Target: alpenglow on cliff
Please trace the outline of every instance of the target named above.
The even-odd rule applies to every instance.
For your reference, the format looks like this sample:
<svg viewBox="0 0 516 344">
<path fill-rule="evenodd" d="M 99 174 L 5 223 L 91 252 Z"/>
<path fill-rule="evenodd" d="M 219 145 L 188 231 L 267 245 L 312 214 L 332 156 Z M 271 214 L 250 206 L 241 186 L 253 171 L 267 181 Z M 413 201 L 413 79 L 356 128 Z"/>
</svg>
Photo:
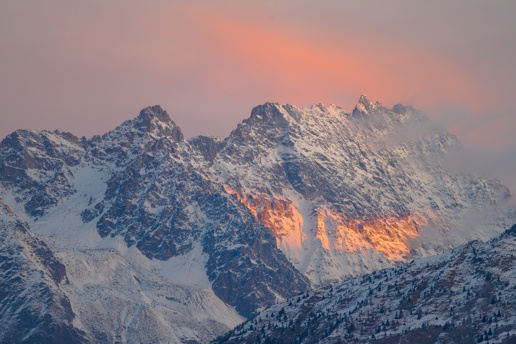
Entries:
<svg viewBox="0 0 516 344">
<path fill-rule="evenodd" d="M 444 162 L 448 155 L 461 148 L 455 136 L 433 125 L 422 113 L 399 104 L 389 109 L 362 96 L 352 113 L 335 106 L 316 105 L 305 109 L 274 103 L 261 104 L 225 139 L 200 136 L 185 140 L 180 129 L 159 106 L 144 108 L 136 118 L 103 135 L 87 139 L 60 132 L 20 130 L 9 135 L 0 143 L 0 199 L 13 210 L 2 215 L 16 220 L 2 221 L 0 231 L 11 238 L 13 231 L 32 233 L 18 243 L 17 262 L 44 276 L 40 281 L 53 304 L 46 309 L 67 318 L 54 323 L 66 330 L 66 336 L 90 342 L 188 342 L 205 342 L 229 330 L 254 313 L 294 295 L 416 258 L 443 252 L 473 239 L 490 239 L 512 224 L 500 205 L 511 193 L 497 180 L 449 170 Z M 27 313 L 0 313 L 25 332 L 33 329 L 35 322 L 25 320 L 46 307 L 43 300 L 26 295 Z M 59 270 L 59 277 L 33 259 L 25 260 L 30 251 L 23 243 L 29 239 L 49 252 L 43 255 Z M 470 217 L 480 210 L 492 209 L 491 215 L 469 227 Z M 64 330 L 48 340 L 55 343 Z M 31 333 L 45 330 L 43 324 Z M 6 260 L 13 253 L 7 249 Z"/>
</svg>

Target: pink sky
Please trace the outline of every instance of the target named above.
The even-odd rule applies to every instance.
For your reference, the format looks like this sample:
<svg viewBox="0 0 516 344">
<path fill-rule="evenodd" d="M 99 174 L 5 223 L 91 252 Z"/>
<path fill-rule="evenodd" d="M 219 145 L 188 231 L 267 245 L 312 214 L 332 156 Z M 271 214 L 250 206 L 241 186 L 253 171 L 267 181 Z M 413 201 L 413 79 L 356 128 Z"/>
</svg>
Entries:
<svg viewBox="0 0 516 344">
<path fill-rule="evenodd" d="M 19 128 L 57 129 L 88 137 L 108 131 L 127 119 L 135 117 L 140 109 L 148 105 L 160 104 L 168 111 L 187 137 L 203 134 L 226 136 L 257 105 L 269 101 L 306 106 L 315 103 L 335 103 L 351 110 L 361 93 L 388 106 L 398 103 L 408 104 L 420 109 L 458 135 L 466 146 L 499 152 L 516 151 L 516 117 L 513 104 L 513 94 L 516 90 L 516 2 L 512 1 L 316 1 L 149 1 L 93 0 L 85 2 L 51 0 L 0 2 L 0 57 L 0 138 Z"/>
</svg>

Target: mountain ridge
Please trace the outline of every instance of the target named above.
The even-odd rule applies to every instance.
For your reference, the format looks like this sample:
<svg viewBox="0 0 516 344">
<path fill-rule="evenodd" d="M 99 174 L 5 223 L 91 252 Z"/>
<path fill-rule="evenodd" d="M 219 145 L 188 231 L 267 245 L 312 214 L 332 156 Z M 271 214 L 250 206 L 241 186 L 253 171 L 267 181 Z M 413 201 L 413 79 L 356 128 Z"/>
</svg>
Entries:
<svg viewBox="0 0 516 344">
<path fill-rule="evenodd" d="M 514 250 L 516 246 L 516 224 L 488 242 L 472 241 L 442 255 L 418 259 L 410 263 L 349 280 L 341 284 L 301 294 L 271 307 L 253 317 L 213 343 L 390 343 L 400 342 L 441 343 L 513 343 L 516 338 L 516 316 L 514 309 L 516 274 L 514 262 Z"/>
<path fill-rule="evenodd" d="M 152 323 L 158 341 L 168 336 L 176 341 L 204 341 L 226 331 L 245 317 L 298 293 L 391 266 L 416 258 L 446 251 L 470 239 L 487 239 L 499 233 L 493 223 L 502 224 L 512 216 L 501 209 L 510 192 L 497 180 L 447 170 L 442 158 L 459 146 L 456 137 L 436 127 L 419 111 L 400 105 L 388 109 L 363 97 L 355 109 L 364 112 L 359 116 L 336 106 L 317 105 L 302 109 L 286 104 L 268 103 L 258 106 L 224 139 L 202 136 L 185 140 L 179 127 L 160 106 L 147 107 L 135 118 L 102 135 L 80 139 L 68 133 L 22 130 L 9 135 L 0 144 L 0 199 L 11 205 L 14 212 L 28 222 L 32 231 L 44 241 L 73 275 L 70 285 L 82 288 L 82 279 L 88 285 L 83 296 L 67 286 L 66 292 L 88 338 L 101 342 L 126 338 L 142 341 L 136 332 L 127 333 L 129 319 L 124 314 L 131 314 L 138 324 Z M 173 300 L 189 300 L 197 307 L 205 307 L 192 301 L 199 296 L 212 311 L 196 325 L 199 314 L 195 309 L 180 310 L 189 314 L 182 326 L 175 315 L 180 305 Z M 466 217 L 483 207 L 495 208 L 492 216 L 478 221 L 478 226 L 465 228 Z M 96 290 L 105 290 L 100 300 L 116 300 L 111 308 L 120 310 L 115 314 L 95 301 Z M 114 265 L 126 271 L 128 279 L 116 275 Z M 134 304 L 124 297 L 122 292 L 137 296 Z M 121 282 L 128 285 L 128 292 L 118 288 Z M 98 311 L 100 322 L 90 315 Z M 128 276 L 147 276 L 139 281 Z M 159 288 L 170 293 L 166 299 Z M 97 281 L 94 276 L 111 276 Z M 177 267 L 186 264 L 193 271 Z M 103 264 L 103 260 L 112 261 L 112 266 Z M 162 326 L 172 320 L 175 326 Z M 398 135 L 408 130 L 411 135 Z"/>
</svg>

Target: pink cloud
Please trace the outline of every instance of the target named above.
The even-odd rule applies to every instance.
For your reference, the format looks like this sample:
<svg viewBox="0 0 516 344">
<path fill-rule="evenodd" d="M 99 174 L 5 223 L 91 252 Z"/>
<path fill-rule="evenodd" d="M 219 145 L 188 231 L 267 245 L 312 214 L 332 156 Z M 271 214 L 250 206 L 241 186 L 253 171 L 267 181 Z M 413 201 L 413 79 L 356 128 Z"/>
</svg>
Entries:
<svg viewBox="0 0 516 344">
<path fill-rule="evenodd" d="M 335 35 L 330 32 L 311 33 L 308 37 L 301 32 L 288 32 L 280 26 L 261 25 L 257 18 L 242 19 L 221 11 L 208 13 L 196 8 L 182 8 L 188 18 L 197 22 L 199 34 L 218 60 L 225 61 L 209 77 L 213 90 L 246 96 L 246 92 L 262 92 L 276 98 L 280 101 L 298 104 L 306 104 L 317 101 L 332 102 L 342 94 L 353 94 L 366 93 L 389 104 L 400 102 L 415 102 L 422 107 L 438 102 L 465 105 L 473 109 L 482 109 L 492 104 L 495 96 L 486 86 L 475 82 L 461 66 L 444 60 L 438 52 L 405 45 L 396 41 L 379 42 L 361 34 L 359 30 L 348 35 Z M 238 86 L 251 79 L 260 89 L 249 90 Z"/>
<path fill-rule="evenodd" d="M 52 0 L 45 3 L 8 2 L 0 4 L 0 43 L 3 48 L 0 64 L 0 109 L 3 122 L 0 137 L 17 128 L 58 129 L 86 135 L 104 132 L 138 113 L 139 109 L 151 104 L 162 104 L 188 135 L 209 134 L 224 136 L 258 104 L 270 100 L 302 106 L 317 102 L 334 103 L 351 109 L 361 93 L 390 106 L 400 102 L 413 105 L 434 118 L 448 124 L 468 144 L 480 143 L 499 147 L 516 143 L 506 128 L 513 122 L 485 124 L 496 113 L 511 117 L 512 105 L 510 99 L 516 78 L 512 66 L 513 40 L 510 11 L 502 5 L 487 6 L 475 0 L 466 8 L 456 5 L 396 3 L 325 3 L 315 6 L 306 3 L 225 1 L 221 2 L 150 1 L 72 2 Z M 461 109 L 463 116 L 448 120 L 453 109 Z"/>
</svg>

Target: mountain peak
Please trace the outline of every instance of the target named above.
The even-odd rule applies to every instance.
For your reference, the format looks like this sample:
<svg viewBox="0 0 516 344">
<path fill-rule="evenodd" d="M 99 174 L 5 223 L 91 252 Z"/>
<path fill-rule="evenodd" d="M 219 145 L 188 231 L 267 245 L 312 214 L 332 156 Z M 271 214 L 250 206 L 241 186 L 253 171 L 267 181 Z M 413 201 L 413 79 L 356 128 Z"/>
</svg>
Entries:
<svg viewBox="0 0 516 344">
<path fill-rule="evenodd" d="M 168 114 L 160 105 L 155 105 L 153 106 L 148 106 L 141 110 L 139 115 L 138 118 L 155 118 L 163 122 L 171 122 L 170 116 Z"/>
<path fill-rule="evenodd" d="M 285 124 L 291 118 L 298 121 L 300 116 L 300 111 L 297 107 L 288 104 L 282 105 L 276 102 L 268 102 L 262 105 L 259 105 L 253 108 L 249 120 L 253 122 L 271 122 L 277 124 Z"/>
<path fill-rule="evenodd" d="M 354 117 L 361 118 L 370 114 L 370 113 L 375 111 L 382 106 L 378 101 L 374 104 L 370 101 L 366 95 L 361 95 L 355 108 L 352 113 L 353 118 Z"/>
<path fill-rule="evenodd" d="M 254 107 L 251 112 L 251 117 L 261 116 L 263 113 L 273 111 L 279 111 L 281 107 L 281 105 L 277 102 L 266 102 L 266 103 Z"/>
<path fill-rule="evenodd" d="M 361 95 L 358 101 L 359 104 L 363 104 L 365 106 L 370 106 L 374 105 L 372 103 L 366 95 Z"/>
<path fill-rule="evenodd" d="M 173 121 L 171 119 L 167 112 L 158 105 L 149 106 L 141 110 L 137 118 L 131 122 L 133 126 L 141 131 L 153 134 L 158 134 L 173 138 L 177 142 L 183 141 L 184 137 L 178 125 Z"/>
</svg>

